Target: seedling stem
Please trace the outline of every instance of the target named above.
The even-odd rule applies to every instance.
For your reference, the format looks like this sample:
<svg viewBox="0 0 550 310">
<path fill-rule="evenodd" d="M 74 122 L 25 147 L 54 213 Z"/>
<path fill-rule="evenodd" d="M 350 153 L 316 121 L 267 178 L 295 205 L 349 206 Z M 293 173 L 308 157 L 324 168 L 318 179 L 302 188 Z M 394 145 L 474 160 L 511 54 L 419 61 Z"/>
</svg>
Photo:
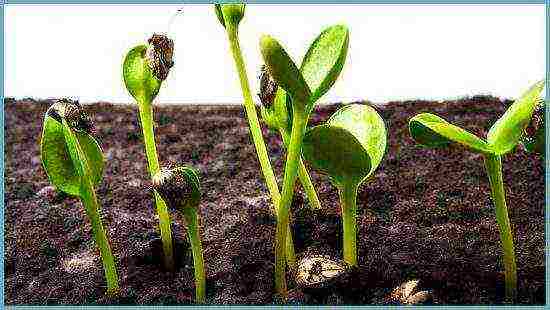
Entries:
<svg viewBox="0 0 550 310">
<path fill-rule="evenodd" d="M 139 110 L 140 122 L 142 126 L 143 135 L 148 163 L 148 168 L 152 178 L 159 170 L 159 164 L 154 137 L 153 124 L 153 112 L 151 102 L 143 102 L 138 104 Z M 172 241 L 169 212 L 164 201 L 155 190 L 155 197 L 157 213 L 159 218 L 159 225 L 163 247 L 165 267 L 169 270 L 174 271 L 174 265 Z"/>
<path fill-rule="evenodd" d="M 501 156 L 499 155 L 486 154 L 485 157 L 485 166 L 490 181 L 491 189 L 491 195 L 495 206 L 496 218 L 499 228 L 500 236 L 503 252 L 503 258 L 505 270 L 505 287 L 507 299 L 511 301 L 515 300 L 516 289 L 517 285 L 517 268 L 515 259 L 513 237 L 506 204 L 505 193 L 503 184 Z"/>
<path fill-rule="evenodd" d="M 279 207 L 281 197 L 278 188 L 277 182 L 271 166 L 262 134 L 255 106 L 251 95 L 249 83 L 241 50 L 238 38 L 238 30 L 236 26 L 229 22 L 225 23 L 231 50 L 237 70 L 243 94 L 244 101 L 244 105 L 252 137 L 260 163 L 261 169 L 273 202 L 275 213 L 278 214 L 277 208 Z M 287 219 L 287 225 L 288 237 L 286 240 L 286 258 L 291 268 L 295 265 L 295 254 L 292 236 Z"/>
</svg>

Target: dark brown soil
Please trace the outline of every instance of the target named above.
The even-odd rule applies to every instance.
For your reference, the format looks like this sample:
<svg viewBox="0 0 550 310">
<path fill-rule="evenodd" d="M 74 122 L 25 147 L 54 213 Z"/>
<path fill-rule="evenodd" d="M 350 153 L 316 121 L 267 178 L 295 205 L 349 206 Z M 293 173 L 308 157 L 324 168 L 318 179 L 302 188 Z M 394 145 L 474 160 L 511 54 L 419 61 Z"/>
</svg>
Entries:
<svg viewBox="0 0 550 310">
<path fill-rule="evenodd" d="M 178 269 L 175 273 L 164 271 L 160 263 L 157 225 L 136 107 L 99 103 L 87 108 L 95 121 L 99 140 L 107 160 L 103 183 L 97 188 L 104 224 L 108 230 L 117 263 L 122 291 L 119 298 L 111 299 L 104 296 L 105 284 L 100 259 L 91 237 L 90 226 L 79 201 L 56 192 L 50 187 L 39 158 L 39 143 L 44 112 L 51 102 L 7 99 L 5 103 L 5 289 L 7 304 L 191 304 L 194 298 L 192 257 L 187 247 L 185 226 L 180 215 L 173 213 L 173 231 L 177 243 Z M 422 287 L 432 291 L 434 304 L 493 304 L 503 302 L 503 268 L 498 232 L 482 157 L 455 147 L 445 150 L 428 150 L 414 144 L 407 131 L 407 120 L 418 112 L 431 111 L 483 137 L 503 111 L 503 103 L 494 98 L 478 96 L 457 101 L 441 102 L 410 101 L 389 103 L 379 109 L 388 126 L 389 149 L 373 180 L 361 186 L 358 201 L 358 245 L 360 268 L 347 282 L 316 292 L 291 290 L 292 302 L 312 304 L 360 304 L 383 303 L 394 287 L 409 279 L 420 279 Z M 203 194 L 200 212 L 202 219 L 202 236 L 207 273 L 207 302 L 213 304 L 267 304 L 275 302 L 273 291 L 273 251 L 274 219 L 242 107 L 173 106 L 155 108 L 157 146 L 162 163 L 189 163 L 200 169 Z M 544 228 L 544 168 L 540 159 L 519 149 L 503 159 L 509 210 L 514 233 L 519 273 L 518 303 L 545 303 Z M 293 230 L 298 253 L 315 252 L 338 258 L 341 254 L 341 226 L 337 193 L 326 177 L 312 173 L 323 207 L 320 212 L 311 212 L 300 189 L 293 204 Z M 283 162 L 280 138 L 272 132 L 264 131 L 271 158 L 280 181 Z M 325 120 L 339 105 L 331 105 L 316 110 L 312 124 Z"/>
</svg>

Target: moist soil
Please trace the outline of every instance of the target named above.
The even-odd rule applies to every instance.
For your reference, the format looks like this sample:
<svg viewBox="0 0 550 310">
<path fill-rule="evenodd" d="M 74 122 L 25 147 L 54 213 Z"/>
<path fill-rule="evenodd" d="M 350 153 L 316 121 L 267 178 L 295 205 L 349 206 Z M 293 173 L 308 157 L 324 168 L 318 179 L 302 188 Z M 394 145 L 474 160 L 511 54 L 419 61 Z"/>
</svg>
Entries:
<svg viewBox="0 0 550 310">
<path fill-rule="evenodd" d="M 101 214 L 116 258 L 121 290 L 118 298 L 106 297 L 102 265 L 91 235 L 90 224 L 78 199 L 57 192 L 50 185 L 41 164 L 39 149 L 43 116 L 51 101 L 5 99 L 5 208 L 4 280 L 6 304 L 190 304 L 194 298 L 193 263 L 187 240 L 186 226 L 180 214 L 171 213 L 178 269 L 173 273 L 164 269 L 152 193 L 136 106 L 123 106 L 101 103 L 85 106 L 95 122 L 95 133 L 106 158 L 105 178 L 96 190 L 101 206 Z M 407 280 L 418 279 L 421 287 L 431 292 L 433 304 L 498 304 L 503 302 L 504 278 L 498 229 L 482 157 L 455 146 L 447 149 L 431 150 L 420 147 L 408 136 L 408 119 L 419 112 L 433 112 L 480 136 L 486 136 L 490 126 L 504 112 L 506 102 L 487 96 L 475 96 L 454 101 L 435 102 L 421 101 L 390 102 L 376 107 L 386 122 L 389 136 L 387 153 L 372 179 L 361 186 L 358 194 L 357 233 L 359 267 L 344 281 L 316 291 L 297 289 L 289 275 L 290 302 L 298 304 L 381 304 L 391 302 L 392 290 Z M 193 164 L 201 173 L 202 199 L 200 207 L 202 237 L 206 270 L 207 302 L 211 304 L 276 304 L 273 279 L 275 218 L 241 106 L 156 106 L 155 112 L 157 147 L 162 165 L 182 163 Z M 541 159 L 519 148 L 503 158 L 504 179 L 517 256 L 518 272 L 518 303 L 545 304 L 544 169 Z M 342 229 L 337 192 L 325 176 L 310 172 L 322 203 L 322 210 L 311 210 L 299 184 L 292 205 L 292 227 L 298 257 L 313 252 L 339 258 L 342 252 Z M 264 128 L 264 135 L 276 174 L 281 184 L 285 153 L 278 135 Z M 311 118 L 310 125 L 325 121 L 341 104 L 318 107 Z"/>
</svg>

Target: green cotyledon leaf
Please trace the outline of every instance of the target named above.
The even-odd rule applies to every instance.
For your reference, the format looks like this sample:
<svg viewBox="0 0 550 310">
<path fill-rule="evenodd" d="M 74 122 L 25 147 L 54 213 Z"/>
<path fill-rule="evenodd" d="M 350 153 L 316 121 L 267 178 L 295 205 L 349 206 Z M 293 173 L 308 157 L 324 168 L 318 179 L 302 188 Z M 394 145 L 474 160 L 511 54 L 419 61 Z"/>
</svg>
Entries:
<svg viewBox="0 0 550 310">
<path fill-rule="evenodd" d="M 477 153 L 492 154 L 492 149 L 490 145 L 475 135 L 463 129 L 448 122 L 442 118 L 436 115 L 428 113 L 420 113 L 409 120 L 409 131 L 413 139 L 418 143 L 426 147 L 439 148 L 446 147 L 452 143 L 458 143 Z"/>
<path fill-rule="evenodd" d="M 349 43 L 349 32 L 346 26 L 342 25 L 336 25 L 327 28 L 315 39 L 308 49 L 302 61 L 300 70 L 312 93 L 309 104 L 313 104 L 329 90 L 335 82 L 341 72 L 346 59 Z"/>
<path fill-rule="evenodd" d="M 265 63 L 268 69 L 270 74 L 277 84 L 289 94 L 292 98 L 293 106 L 303 111 L 307 111 L 309 101 L 311 96 L 311 92 L 304 78 L 291 58 L 277 40 L 267 35 L 263 35 L 260 40 L 260 49 Z"/>
<path fill-rule="evenodd" d="M 495 122 L 489 131 L 487 138 L 487 140 L 496 154 L 501 155 L 508 153 L 517 145 L 522 135 L 524 130 L 529 123 L 537 106 L 540 102 L 540 95 L 544 87 L 544 81 L 540 81 L 536 83 L 508 108 L 506 112 Z"/>
<path fill-rule="evenodd" d="M 60 190 L 71 195 L 80 196 L 81 176 L 73 163 L 64 134 L 63 124 L 46 114 L 44 121 L 41 142 L 41 157 L 44 168 L 51 183 Z M 93 184 L 99 184 L 102 178 L 104 166 L 104 160 L 102 152 L 98 144 L 92 136 L 83 132 L 73 132 L 76 139 L 87 159 Z M 67 128 L 66 130 L 72 130 Z"/>
<path fill-rule="evenodd" d="M 151 103 L 158 94 L 161 84 L 161 80 L 154 76 L 148 64 L 146 55 L 147 49 L 147 45 L 139 45 L 130 50 L 124 59 L 123 68 L 123 77 L 126 88 L 139 105 Z"/>
<path fill-rule="evenodd" d="M 386 149 L 387 134 L 384 122 L 378 113 L 370 106 L 358 104 L 353 104 L 344 107 L 334 113 L 326 124 L 316 126 L 308 130 L 305 135 L 302 150 L 304 158 L 316 169 L 329 175 L 333 182 L 340 186 L 351 183 L 351 184 L 358 185 L 371 175 L 379 165 Z"/>
</svg>

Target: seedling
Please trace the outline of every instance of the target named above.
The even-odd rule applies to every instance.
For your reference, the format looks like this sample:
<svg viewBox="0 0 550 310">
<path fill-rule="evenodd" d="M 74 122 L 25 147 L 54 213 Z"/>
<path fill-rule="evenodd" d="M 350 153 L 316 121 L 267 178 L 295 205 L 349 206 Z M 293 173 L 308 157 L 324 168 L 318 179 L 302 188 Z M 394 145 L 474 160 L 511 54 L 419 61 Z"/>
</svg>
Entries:
<svg viewBox="0 0 550 310">
<path fill-rule="evenodd" d="M 94 238 L 101 254 L 107 285 L 107 294 L 115 295 L 119 289 L 117 273 L 113 255 L 110 248 L 109 242 L 102 224 L 99 212 L 100 208 L 94 189 L 101 181 L 104 167 L 104 159 L 101 149 L 96 141 L 91 135 L 92 123 L 78 102 L 65 99 L 62 99 L 53 104 L 47 111 L 45 116 L 41 141 L 41 159 L 49 180 L 57 189 L 71 195 L 78 196 L 84 207 L 91 224 Z"/>
<path fill-rule="evenodd" d="M 262 118 L 268 127 L 279 132 L 283 141 L 284 145 L 287 149 L 290 138 L 291 124 L 291 112 L 292 108 L 284 90 L 280 89 L 276 83 L 269 74 L 267 68 L 264 64 L 261 69 L 260 82 L 260 93 L 258 94 L 261 100 L 261 112 Z M 298 177 L 304 189 L 310 205 L 314 209 L 321 209 L 321 205 L 314 186 L 307 170 L 301 156 L 298 165 Z"/>
<path fill-rule="evenodd" d="M 173 65 L 173 41 L 166 36 L 161 34 L 155 34 L 149 39 L 147 44 L 139 45 L 131 49 L 124 59 L 123 68 L 123 78 L 127 89 L 136 101 L 138 105 L 139 115 L 143 133 L 149 172 L 152 178 L 159 170 L 159 164 L 154 137 L 153 124 L 153 108 L 152 103 L 159 91 L 162 82 L 166 79 L 170 69 Z M 169 270 L 174 270 L 174 266 L 170 220 L 166 205 L 160 196 L 155 192 L 156 207 L 159 218 L 160 231 L 163 245 L 165 267 Z"/>
<path fill-rule="evenodd" d="M 501 157 L 513 150 L 518 143 L 539 102 L 539 96 L 544 86 L 544 81 L 540 81 L 534 85 L 509 107 L 505 113 L 492 126 L 487 135 L 487 140 L 480 139 L 475 135 L 461 128 L 449 123 L 442 118 L 433 114 L 421 113 L 412 118 L 409 123 L 409 130 L 412 137 L 420 144 L 427 147 L 436 148 L 446 147 L 453 143 L 458 144 L 476 153 L 483 155 L 486 169 L 490 181 L 492 198 L 495 205 L 496 217 L 499 227 L 501 243 L 503 250 L 505 273 L 505 288 L 507 300 L 511 302 L 515 299 L 517 280 L 517 271 L 512 233 L 507 209 L 503 182 Z"/>
<path fill-rule="evenodd" d="M 385 152 L 387 135 L 384 122 L 378 113 L 368 105 L 353 104 L 343 107 L 334 113 L 325 124 L 314 127 L 308 130 L 304 137 L 303 156 L 314 168 L 329 175 L 332 182 L 338 189 L 342 213 L 343 227 L 343 256 L 346 263 L 352 266 L 357 266 L 356 227 L 356 204 L 357 190 L 361 183 L 372 177 L 373 173 L 380 163 Z"/>
<path fill-rule="evenodd" d="M 270 74 L 278 85 L 289 95 L 292 106 L 292 121 L 286 161 L 285 166 L 282 195 L 277 210 L 277 222 L 275 246 L 275 283 L 276 291 L 286 300 L 287 293 L 285 276 L 284 245 L 287 239 L 287 228 L 289 220 L 289 210 L 293 195 L 294 185 L 297 175 L 298 165 L 300 158 L 303 137 L 310 114 L 313 109 L 318 98 L 328 91 L 336 80 L 342 69 L 347 54 L 349 33 L 346 27 L 342 25 L 326 28 L 314 41 L 310 46 L 305 56 L 300 70 L 295 64 L 279 42 L 270 36 L 264 35 L 260 41 L 260 48 L 265 63 Z"/>
<path fill-rule="evenodd" d="M 238 27 L 240 22 L 244 16 L 245 8 L 245 4 L 215 4 L 215 12 L 219 21 L 226 30 L 231 51 L 239 78 L 244 100 L 243 104 L 246 112 L 250 130 L 263 175 L 273 203 L 274 208 L 274 213 L 277 214 L 277 209 L 281 197 L 276 180 L 269 158 L 261 131 L 255 106 L 252 98 L 244 61 L 239 42 L 238 33 Z M 286 259 L 292 267 L 295 263 L 295 253 L 290 228 L 287 226 L 288 236 L 286 243 Z"/>
<path fill-rule="evenodd" d="M 196 299 L 198 303 L 205 303 L 205 275 L 201 241 L 200 238 L 198 209 L 200 202 L 200 184 L 198 176 L 195 170 L 189 167 L 182 166 L 172 169 L 163 168 L 153 177 L 153 184 L 154 188 L 167 203 L 170 208 L 177 210 L 183 213 L 188 228 L 187 230 L 193 254 L 195 275 Z"/>
</svg>

